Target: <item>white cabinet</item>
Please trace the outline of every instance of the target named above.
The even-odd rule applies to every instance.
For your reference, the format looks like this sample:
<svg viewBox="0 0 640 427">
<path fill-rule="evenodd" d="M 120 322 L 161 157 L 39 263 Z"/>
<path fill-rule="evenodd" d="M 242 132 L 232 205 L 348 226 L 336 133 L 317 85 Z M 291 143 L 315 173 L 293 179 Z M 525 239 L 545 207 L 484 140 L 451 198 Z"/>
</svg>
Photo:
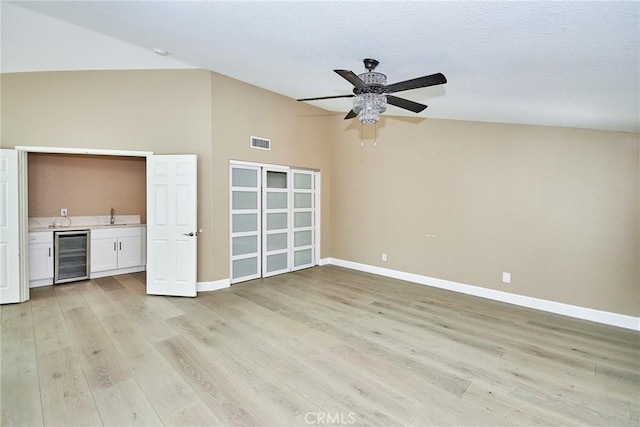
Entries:
<svg viewBox="0 0 640 427">
<path fill-rule="evenodd" d="M 93 229 L 91 233 L 91 278 L 135 272 L 144 270 L 143 257 L 143 243 L 144 227 L 110 227 L 108 228 Z"/>
<path fill-rule="evenodd" d="M 117 260 L 118 264 L 118 268 L 126 268 L 141 265 L 142 241 L 141 236 L 123 236 L 118 239 L 118 255 Z"/>
<path fill-rule="evenodd" d="M 96 232 L 94 231 L 91 238 L 91 252 L 90 269 L 91 273 L 117 269 L 118 267 L 118 254 L 117 245 L 118 239 L 113 237 L 101 238 L 96 238 L 95 236 Z"/>
<path fill-rule="evenodd" d="M 44 231 L 42 232 L 33 232 L 29 233 L 29 275 L 30 287 L 44 286 L 53 284 L 54 270 L 53 245 L 53 233 L 50 231 Z"/>
</svg>

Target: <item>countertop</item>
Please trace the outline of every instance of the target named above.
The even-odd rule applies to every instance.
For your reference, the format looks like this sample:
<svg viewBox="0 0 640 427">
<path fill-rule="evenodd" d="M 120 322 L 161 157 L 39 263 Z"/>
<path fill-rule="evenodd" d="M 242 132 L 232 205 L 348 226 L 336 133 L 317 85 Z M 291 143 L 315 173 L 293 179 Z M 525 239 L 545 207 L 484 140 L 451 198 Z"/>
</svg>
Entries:
<svg viewBox="0 0 640 427">
<path fill-rule="evenodd" d="M 28 231 L 31 232 L 61 231 L 71 231 L 82 230 L 103 229 L 120 228 L 135 227 L 146 227 L 146 224 L 133 223 L 129 224 L 125 224 L 103 225 L 76 225 L 56 227 L 51 226 L 45 227 L 30 227 Z"/>
<path fill-rule="evenodd" d="M 29 218 L 29 232 L 62 231 L 74 231 L 78 230 L 118 228 L 127 227 L 146 227 L 146 224 L 141 223 L 140 215 L 114 215 L 115 220 L 115 224 L 110 225 L 111 215 L 104 215 L 102 216 L 86 216 L 52 217 L 33 217 Z M 55 227 L 55 223 L 62 224 L 61 226 Z"/>
</svg>

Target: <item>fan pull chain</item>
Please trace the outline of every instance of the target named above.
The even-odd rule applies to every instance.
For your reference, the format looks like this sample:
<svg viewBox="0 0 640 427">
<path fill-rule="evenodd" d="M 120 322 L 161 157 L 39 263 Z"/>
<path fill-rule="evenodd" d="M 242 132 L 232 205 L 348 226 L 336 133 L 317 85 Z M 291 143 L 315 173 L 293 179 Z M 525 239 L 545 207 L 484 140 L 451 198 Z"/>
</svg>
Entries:
<svg viewBox="0 0 640 427">
<path fill-rule="evenodd" d="M 377 146 L 377 123 L 378 122 L 374 123 L 374 146 Z"/>
</svg>

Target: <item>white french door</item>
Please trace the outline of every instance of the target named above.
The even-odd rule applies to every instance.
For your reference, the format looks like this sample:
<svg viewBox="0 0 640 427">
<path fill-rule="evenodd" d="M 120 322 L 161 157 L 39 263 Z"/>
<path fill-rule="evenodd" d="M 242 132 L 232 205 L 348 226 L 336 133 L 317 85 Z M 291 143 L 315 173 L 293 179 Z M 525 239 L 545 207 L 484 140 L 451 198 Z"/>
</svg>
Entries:
<svg viewBox="0 0 640 427">
<path fill-rule="evenodd" d="M 157 295 L 187 296 L 196 297 L 197 262 L 197 155 L 152 155 L 147 158 L 147 293 Z"/>
<path fill-rule="evenodd" d="M 17 150 L 0 149 L 0 303 L 4 304 L 20 302 L 21 287 L 20 278 L 20 262 L 19 255 L 20 251 L 19 234 L 18 164 Z"/>
<path fill-rule="evenodd" d="M 290 232 L 291 224 L 289 188 L 289 170 L 283 170 L 267 168 L 263 168 L 262 214 L 263 232 L 262 259 L 262 277 L 268 277 L 290 271 Z"/>
<path fill-rule="evenodd" d="M 231 263 L 230 280 L 232 284 L 261 277 L 261 219 L 260 215 L 261 199 L 261 180 L 262 176 L 260 167 L 230 165 L 230 203 Z"/>
<path fill-rule="evenodd" d="M 230 170 L 230 280 L 232 284 L 261 277 L 267 277 L 316 265 L 318 240 L 317 207 L 318 172 L 294 169 L 282 166 L 230 163 Z"/>
</svg>

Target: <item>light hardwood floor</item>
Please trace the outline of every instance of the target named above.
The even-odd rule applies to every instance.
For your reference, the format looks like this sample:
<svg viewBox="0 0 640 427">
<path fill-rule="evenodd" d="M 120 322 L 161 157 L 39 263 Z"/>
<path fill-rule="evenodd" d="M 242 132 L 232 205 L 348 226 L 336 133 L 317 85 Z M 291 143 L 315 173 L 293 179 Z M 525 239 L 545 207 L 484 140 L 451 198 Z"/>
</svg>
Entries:
<svg viewBox="0 0 640 427">
<path fill-rule="evenodd" d="M 31 290 L 31 301 L 1 307 L 0 349 L 1 425 L 259 425 L 458 425 L 577 425 L 640 426 L 640 334 L 634 332 L 549 314 L 331 266 L 325 266 L 235 285 L 228 289 L 198 295 L 196 299 L 146 296 L 142 273 Z"/>
</svg>

